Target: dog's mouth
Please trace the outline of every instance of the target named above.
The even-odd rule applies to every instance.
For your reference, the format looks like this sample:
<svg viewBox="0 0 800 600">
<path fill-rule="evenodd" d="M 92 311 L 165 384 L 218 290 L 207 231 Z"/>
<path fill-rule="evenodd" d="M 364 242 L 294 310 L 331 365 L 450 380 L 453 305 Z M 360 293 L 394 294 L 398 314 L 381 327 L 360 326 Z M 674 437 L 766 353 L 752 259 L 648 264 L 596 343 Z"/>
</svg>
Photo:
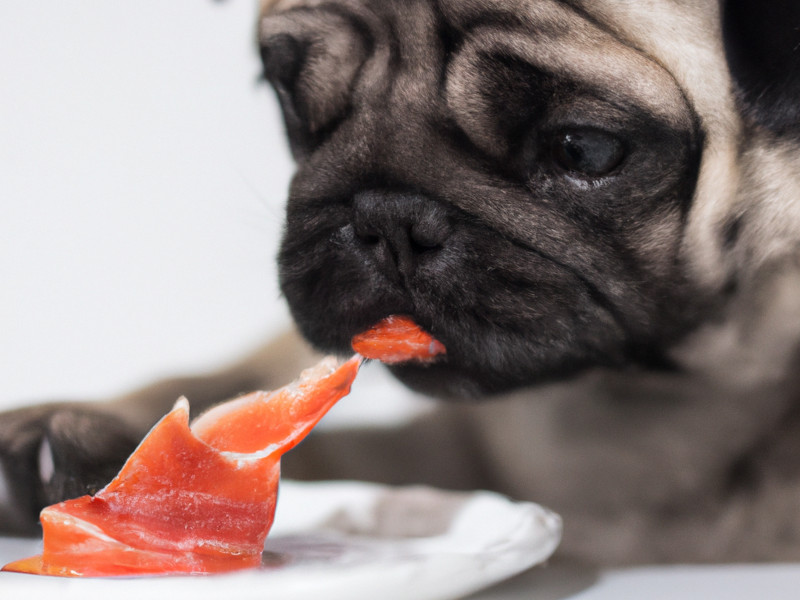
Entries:
<svg viewBox="0 0 800 600">
<path fill-rule="evenodd" d="M 422 263 L 411 285 L 402 285 L 369 268 L 358 252 L 346 251 L 328 245 L 318 266 L 296 268 L 296 263 L 284 263 L 283 291 L 302 334 L 321 351 L 346 355 L 352 352 L 352 339 L 391 315 L 407 315 L 447 349 L 433 361 L 405 361 L 387 366 L 395 377 L 416 391 L 447 399 L 470 399 L 491 396 L 524 386 L 562 378 L 593 364 L 619 362 L 619 349 L 626 335 L 617 321 L 575 274 L 539 256 L 528 256 L 539 268 L 534 276 L 517 267 L 510 256 L 503 265 L 501 252 L 494 252 L 495 265 L 491 270 L 468 260 L 480 250 L 462 250 L 457 268 L 442 267 L 430 275 L 425 269 L 434 266 Z"/>
<path fill-rule="evenodd" d="M 412 318 L 406 315 L 390 315 L 365 331 L 353 336 L 351 344 L 353 350 L 368 359 L 379 361 L 391 369 L 397 377 L 413 388 L 440 396 L 456 398 L 469 398 L 487 393 L 477 382 L 459 375 L 457 366 L 448 362 L 446 345 L 423 328 Z"/>
<path fill-rule="evenodd" d="M 611 365 L 615 360 L 615 352 L 608 352 L 602 360 L 593 352 L 571 352 L 564 348 L 558 349 L 558 355 L 548 356 L 553 347 L 544 348 L 539 336 L 530 336 L 526 328 L 500 327 L 495 323 L 463 313 L 434 316 L 428 314 L 423 316 L 407 317 L 422 332 L 421 339 L 409 342 L 411 349 L 407 354 L 398 358 L 391 343 L 369 354 L 368 358 L 382 361 L 393 375 L 410 388 L 425 394 L 449 400 L 472 400 L 495 396 L 526 385 L 564 378 L 581 370 L 588 365 L 594 365 L 604 361 Z M 363 345 L 353 344 L 355 351 L 363 349 Z M 568 360 L 564 360 L 564 354 L 570 355 Z M 571 343 L 565 339 L 564 345 Z"/>
<path fill-rule="evenodd" d="M 437 391 L 439 396 L 462 397 L 470 397 L 480 394 L 479 386 L 474 382 L 467 383 L 463 377 L 454 377 L 445 373 L 453 370 L 453 364 L 447 364 L 447 349 L 443 343 L 417 324 L 414 319 L 406 315 L 390 315 L 365 331 L 353 336 L 351 344 L 354 351 L 368 359 L 377 360 L 393 369 L 396 375 L 414 387 L 430 392 L 432 388 L 432 383 L 444 381 L 451 382 L 446 386 L 440 386 Z M 452 384 L 456 381 L 461 382 L 456 387 Z"/>
<path fill-rule="evenodd" d="M 446 354 L 429 363 L 407 362 L 389 366 L 393 374 L 411 388 L 426 394 L 455 399 L 491 396 L 522 387 L 565 378 L 592 366 L 615 366 L 624 363 L 626 348 L 633 336 L 615 308 L 627 284 L 609 272 L 604 278 L 585 275 L 611 262 L 598 248 L 576 241 L 581 251 L 573 251 L 560 261 L 552 259 L 558 253 L 541 251 L 542 244 L 523 244 L 452 207 L 443 208 L 426 199 L 385 194 L 378 199 L 363 195 L 355 220 L 346 200 L 324 204 L 299 204 L 290 214 L 279 260 L 282 290 L 301 333 L 320 351 L 344 356 L 352 352 L 351 339 L 391 315 L 407 315 L 448 349 Z M 409 213 L 415 216 L 413 223 L 403 221 Z M 624 297 L 638 298 L 635 288 Z"/>
</svg>

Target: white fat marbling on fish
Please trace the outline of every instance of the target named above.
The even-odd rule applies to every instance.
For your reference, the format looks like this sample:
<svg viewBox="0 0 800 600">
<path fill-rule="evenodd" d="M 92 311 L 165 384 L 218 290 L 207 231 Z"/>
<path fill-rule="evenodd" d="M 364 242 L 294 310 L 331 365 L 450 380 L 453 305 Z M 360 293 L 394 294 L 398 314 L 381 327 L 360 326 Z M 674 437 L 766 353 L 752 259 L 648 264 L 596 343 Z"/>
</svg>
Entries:
<svg viewBox="0 0 800 600">
<path fill-rule="evenodd" d="M 118 540 L 109 536 L 99 527 L 91 523 L 68 514 L 52 509 L 45 509 L 42 514 L 42 520 L 57 520 L 64 526 L 81 530 L 89 536 L 99 540 L 127 546 Z"/>
</svg>

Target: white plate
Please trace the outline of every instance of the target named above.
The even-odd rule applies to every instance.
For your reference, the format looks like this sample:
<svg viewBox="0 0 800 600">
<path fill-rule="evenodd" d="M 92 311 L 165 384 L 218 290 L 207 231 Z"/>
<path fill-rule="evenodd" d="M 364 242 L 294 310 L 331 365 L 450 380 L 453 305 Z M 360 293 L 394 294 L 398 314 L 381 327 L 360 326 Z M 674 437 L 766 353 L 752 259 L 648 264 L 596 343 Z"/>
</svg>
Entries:
<svg viewBox="0 0 800 600">
<path fill-rule="evenodd" d="M 45 598 L 61 600 L 95 598 L 108 598 L 112 600 L 166 598 L 258 600 L 373 600 L 442 600 L 458 598 L 507 578 L 547 559 L 560 541 L 561 523 L 559 516 L 535 504 L 512 501 L 499 495 L 486 492 L 456 493 L 419 487 L 396 488 L 353 482 L 302 483 L 283 481 L 275 524 L 268 539 L 262 568 L 223 575 L 93 579 L 69 579 L 0 572 L 0 589 L 3 598 Z M 40 542 L 0 537 L 0 562 L 4 563 L 40 552 Z"/>
</svg>

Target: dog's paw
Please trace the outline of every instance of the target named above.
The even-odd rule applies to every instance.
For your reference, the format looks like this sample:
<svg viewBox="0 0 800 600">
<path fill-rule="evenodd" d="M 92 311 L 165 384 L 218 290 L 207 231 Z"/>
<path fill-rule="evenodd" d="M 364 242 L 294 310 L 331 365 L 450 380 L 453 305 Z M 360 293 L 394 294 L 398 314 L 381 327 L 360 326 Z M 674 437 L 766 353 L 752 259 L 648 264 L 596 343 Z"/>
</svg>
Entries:
<svg viewBox="0 0 800 600">
<path fill-rule="evenodd" d="M 69 498 L 96 492 L 112 479 L 140 439 L 139 433 L 115 416 L 86 404 L 49 404 L 0 413 L 0 532 L 18 534 L 34 534 L 38 532 L 38 513 L 45 506 Z"/>
</svg>

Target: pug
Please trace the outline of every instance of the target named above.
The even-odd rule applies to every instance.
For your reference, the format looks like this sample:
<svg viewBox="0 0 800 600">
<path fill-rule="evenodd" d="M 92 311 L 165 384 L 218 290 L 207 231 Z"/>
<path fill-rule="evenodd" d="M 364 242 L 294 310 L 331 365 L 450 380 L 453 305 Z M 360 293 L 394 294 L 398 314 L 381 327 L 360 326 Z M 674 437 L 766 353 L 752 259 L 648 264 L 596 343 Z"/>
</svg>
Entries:
<svg viewBox="0 0 800 600">
<path fill-rule="evenodd" d="M 349 354 L 351 337 L 389 314 L 409 314 L 447 346 L 447 358 L 431 365 L 393 365 L 392 374 L 417 391 L 445 400 L 432 413 L 395 428 L 316 433 L 284 461 L 288 476 L 367 479 L 395 484 L 422 483 L 457 489 L 485 488 L 546 504 L 564 517 L 565 529 L 559 556 L 601 564 L 684 561 L 796 560 L 800 558 L 800 246 L 800 5 L 790 2 L 646 0 L 266 0 L 257 29 L 265 76 L 279 97 L 297 170 L 290 189 L 279 263 L 280 284 L 301 336 L 318 352 Z M 282 383 L 313 358 L 311 348 L 291 333 L 240 364 L 205 377 L 163 382 L 106 403 L 43 405 L 1 415 L 0 441 L 3 488 L 0 522 L 5 529 L 30 530 L 41 505 L 103 485 L 147 428 L 182 393 L 198 407 L 248 389 Z"/>
</svg>

